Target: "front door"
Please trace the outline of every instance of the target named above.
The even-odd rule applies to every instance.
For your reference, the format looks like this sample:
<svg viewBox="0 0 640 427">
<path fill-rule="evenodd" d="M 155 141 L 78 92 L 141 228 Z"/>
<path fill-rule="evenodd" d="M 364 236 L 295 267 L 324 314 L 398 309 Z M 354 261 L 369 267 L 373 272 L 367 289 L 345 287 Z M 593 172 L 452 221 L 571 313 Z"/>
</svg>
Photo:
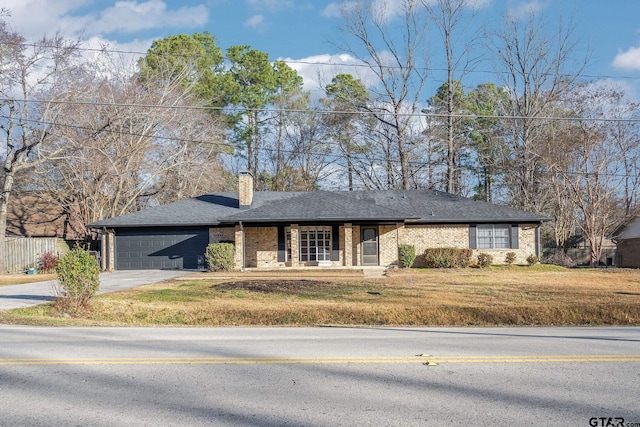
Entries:
<svg viewBox="0 0 640 427">
<path fill-rule="evenodd" d="M 361 230 L 362 254 L 362 266 L 373 265 L 378 265 L 378 232 L 377 227 L 362 227 Z"/>
</svg>

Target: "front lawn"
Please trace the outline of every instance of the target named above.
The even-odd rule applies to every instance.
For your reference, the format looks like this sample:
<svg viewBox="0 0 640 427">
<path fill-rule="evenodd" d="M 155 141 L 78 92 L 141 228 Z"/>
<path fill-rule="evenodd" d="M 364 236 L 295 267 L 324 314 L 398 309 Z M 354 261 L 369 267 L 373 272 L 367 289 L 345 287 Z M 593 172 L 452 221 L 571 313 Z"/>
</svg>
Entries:
<svg viewBox="0 0 640 427">
<path fill-rule="evenodd" d="M 604 325 L 640 325 L 640 271 L 617 269 L 567 269 L 547 266 L 525 267 L 514 266 L 485 269 L 437 270 L 390 270 L 386 278 L 367 278 L 351 273 L 345 274 L 255 273 L 239 273 L 230 275 L 198 274 L 177 280 L 94 297 L 91 308 L 84 313 L 72 315 L 57 312 L 51 304 L 0 313 L 0 322 L 6 323 L 72 325 L 119 325 L 142 326 L 156 325 L 191 326 L 269 326 L 273 325 L 302 326 L 326 325 L 445 326 Z"/>
<path fill-rule="evenodd" d="M 57 274 L 54 273 L 50 274 L 32 274 L 34 275 L 26 274 L 4 274 L 0 275 L 0 286 L 21 284 L 30 283 L 53 280 L 57 278 Z"/>
</svg>

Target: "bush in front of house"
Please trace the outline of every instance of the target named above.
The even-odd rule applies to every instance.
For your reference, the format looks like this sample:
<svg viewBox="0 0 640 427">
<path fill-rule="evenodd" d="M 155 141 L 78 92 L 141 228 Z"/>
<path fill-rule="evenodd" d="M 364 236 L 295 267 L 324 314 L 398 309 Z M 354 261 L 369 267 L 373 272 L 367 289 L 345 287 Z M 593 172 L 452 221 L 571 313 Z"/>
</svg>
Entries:
<svg viewBox="0 0 640 427">
<path fill-rule="evenodd" d="M 533 255 L 528 256 L 526 260 L 529 266 L 532 266 L 538 263 L 538 258 L 536 255 L 532 254 Z"/>
<path fill-rule="evenodd" d="M 234 243 L 212 243 L 207 246 L 205 256 L 210 271 L 228 271 L 233 269 L 234 265 Z"/>
<path fill-rule="evenodd" d="M 508 265 L 512 265 L 515 261 L 517 257 L 517 254 L 514 252 L 507 252 L 505 256 L 505 263 Z"/>
<path fill-rule="evenodd" d="M 424 263 L 427 268 L 464 268 L 469 266 L 471 262 L 472 250 L 470 249 L 454 248 L 448 247 L 446 248 L 427 248 L 424 253 Z"/>
<path fill-rule="evenodd" d="M 540 260 L 543 264 L 549 264 L 561 266 L 569 268 L 573 268 L 577 266 L 577 262 L 575 261 L 561 250 L 544 259 Z"/>
<path fill-rule="evenodd" d="M 416 258 L 415 246 L 411 245 L 403 244 L 398 246 L 398 252 L 400 267 L 404 268 L 408 268 L 412 266 Z"/>
<path fill-rule="evenodd" d="M 99 267 L 96 258 L 81 246 L 77 246 L 59 259 L 55 269 L 58 276 L 58 286 L 59 284 L 57 304 L 60 308 L 74 310 L 78 310 L 87 306 L 90 299 L 95 295 L 99 288 Z"/>
<path fill-rule="evenodd" d="M 482 252 L 477 255 L 477 263 L 480 268 L 485 268 L 493 264 L 494 258 L 493 260 L 493 256 L 487 253 Z"/>
<path fill-rule="evenodd" d="M 40 256 L 39 261 L 39 269 L 41 273 L 52 273 L 56 271 L 56 268 L 60 258 L 52 252 L 46 252 Z"/>
</svg>

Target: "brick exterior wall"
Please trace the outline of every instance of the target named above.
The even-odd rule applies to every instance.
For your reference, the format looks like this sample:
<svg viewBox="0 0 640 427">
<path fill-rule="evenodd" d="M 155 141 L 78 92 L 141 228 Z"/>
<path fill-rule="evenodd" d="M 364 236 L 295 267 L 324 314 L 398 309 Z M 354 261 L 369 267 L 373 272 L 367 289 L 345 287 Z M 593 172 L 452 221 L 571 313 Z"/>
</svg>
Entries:
<svg viewBox="0 0 640 427">
<path fill-rule="evenodd" d="M 401 243 L 415 246 L 417 257 L 414 266 L 419 267 L 424 266 L 422 256 L 427 248 L 446 247 L 469 248 L 469 225 L 407 225 L 378 225 L 379 255 L 379 265 L 383 266 L 398 265 L 398 247 Z M 291 241 L 292 259 L 285 263 L 278 261 L 278 227 L 244 227 L 244 263 L 246 268 L 268 268 L 305 266 L 298 259 L 298 245 L 299 227 L 295 224 L 291 224 Z M 361 226 L 348 223 L 339 227 L 338 236 L 332 236 L 333 239 L 339 238 L 339 260 L 330 261 L 331 266 L 361 266 Z M 536 253 L 536 224 L 519 226 L 519 249 L 477 249 L 473 251 L 473 259 L 481 252 L 492 254 L 495 264 L 504 264 L 507 252 L 516 252 L 516 264 L 525 264 L 528 256 Z M 242 232 L 239 226 L 235 228 L 210 228 L 210 241 L 221 241 L 228 240 L 235 241 L 236 246 L 235 259 L 236 268 L 240 269 L 243 261 L 242 248 Z M 317 265 L 317 263 L 310 263 L 307 265 Z"/>
<path fill-rule="evenodd" d="M 277 227 L 245 227 L 245 263 L 247 268 L 273 268 L 278 267 L 277 255 L 278 247 L 278 231 Z"/>
<path fill-rule="evenodd" d="M 235 242 L 235 229 L 232 227 L 228 227 L 224 228 L 209 228 L 209 243 L 231 242 Z"/>
<path fill-rule="evenodd" d="M 235 267 L 238 271 L 243 268 L 244 256 L 243 233 L 242 229 L 238 224 L 234 230 L 234 240 L 235 244 L 234 257 L 234 261 Z"/>
<path fill-rule="evenodd" d="M 619 259 L 618 261 L 620 267 L 640 267 L 640 239 L 627 239 L 619 242 L 617 248 L 617 255 Z"/>
<path fill-rule="evenodd" d="M 105 230 L 102 235 L 101 242 L 101 266 L 100 266 L 103 271 L 111 271 L 115 270 L 115 234 L 113 230 Z"/>
<path fill-rule="evenodd" d="M 427 248 L 448 247 L 465 248 L 469 248 L 469 225 L 419 225 L 400 226 L 398 231 L 399 239 L 398 244 L 406 244 L 415 246 L 416 258 L 414 266 L 419 267 L 423 267 L 424 265 L 422 256 Z M 398 260 L 397 253 L 392 263 L 386 265 L 398 265 Z"/>
<path fill-rule="evenodd" d="M 251 206 L 252 203 L 254 187 L 253 178 L 251 174 L 247 172 L 239 174 L 239 206 L 247 208 L 247 207 Z"/>
<path fill-rule="evenodd" d="M 446 247 L 469 248 L 469 225 L 462 224 L 460 225 L 417 225 L 401 226 L 398 231 L 399 239 L 399 244 L 409 244 L 415 247 L 417 256 L 415 266 L 419 267 L 424 266 L 421 257 L 427 248 Z M 495 264 L 504 264 L 507 252 L 516 252 L 516 264 L 525 264 L 528 256 L 536 253 L 536 225 L 521 224 L 519 228 L 519 249 L 477 249 L 473 251 L 472 259 L 482 252 L 493 256 Z M 386 265 L 397 265 L 397 253 L 394 261 Z M 392 231 L 388 229 L 387 234 L 393 235 Z M 391 243 L 386 253 L 390 253 Z"/>
</svg>

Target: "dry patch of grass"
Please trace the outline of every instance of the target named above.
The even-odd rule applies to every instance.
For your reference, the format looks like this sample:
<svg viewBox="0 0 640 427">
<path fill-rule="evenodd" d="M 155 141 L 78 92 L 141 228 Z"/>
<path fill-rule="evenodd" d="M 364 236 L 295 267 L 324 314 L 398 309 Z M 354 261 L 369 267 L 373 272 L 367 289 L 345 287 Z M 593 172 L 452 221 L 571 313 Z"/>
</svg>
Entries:
<svg viewBox="0 0 640 427">
<path fill-rule="evenodd" d="M 57 278 L 57 276 L 54 272 L 53 274 L 37 274 L 33 275 L 21 274 L 8 274 L 0 275 L 0 286 L 22 284 L 53 280 Z"/>
<path fill-rule="evenodd" d="M 521 325 L 640 325 L 640 271 L 511 267 L 507 268 L 448 270 L 404 270 L 390 271 L 386 279 L 369 279 L 353 274 L 319 277 L 299 274 L 239 275 L 224 277 L 213 275 L 209 278 L 193 276 L 199 280 L 182 279 L 100 296 L 94 299 L 91 310 L 78 318 L 66 319 L 68 324 L 103 325 L 179 325 L 202 326 L 245 325 L 416 325 L 462 326 Z M 63 318 L 52 306 L 43 305 L 0 314 L 0 322 L 43 324 L 48 322 L 59 324 Z"/>
</svg>

